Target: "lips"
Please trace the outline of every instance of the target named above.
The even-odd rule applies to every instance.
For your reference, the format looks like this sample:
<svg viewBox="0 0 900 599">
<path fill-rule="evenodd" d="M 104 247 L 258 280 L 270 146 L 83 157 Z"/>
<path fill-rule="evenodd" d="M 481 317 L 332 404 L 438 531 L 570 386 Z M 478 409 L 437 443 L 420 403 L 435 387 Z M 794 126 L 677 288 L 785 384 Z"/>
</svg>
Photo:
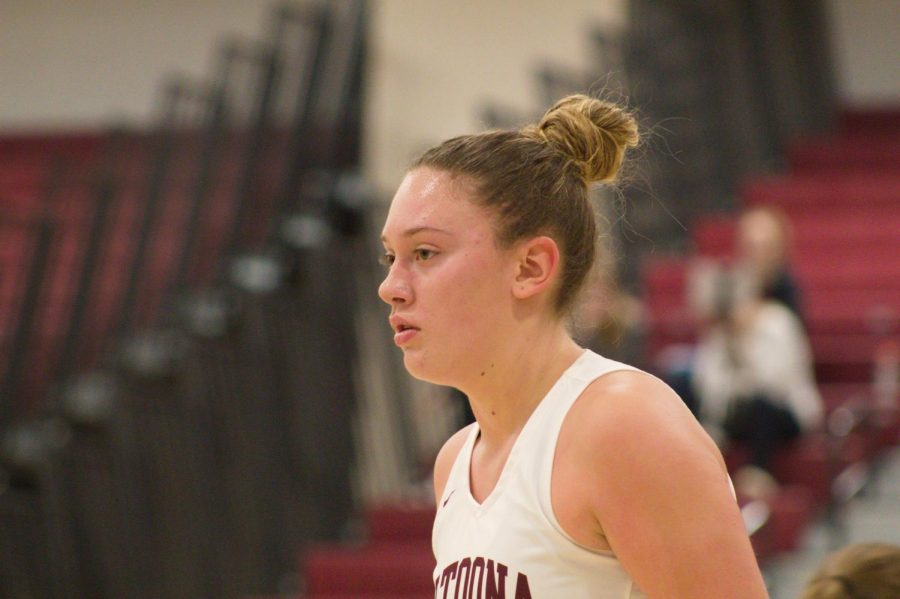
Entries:
<svg viewBox="0 0 900 599">
<path fill-rule="evenodd" d="M 401 346 L 407 343 L 415 337 L 419 333 L 420 329 L 408 321 L 395 315 L 390 317 L 389 321 L 392 327 L 395 332 L 394 339 L 396 345 Z"/>
</svg>

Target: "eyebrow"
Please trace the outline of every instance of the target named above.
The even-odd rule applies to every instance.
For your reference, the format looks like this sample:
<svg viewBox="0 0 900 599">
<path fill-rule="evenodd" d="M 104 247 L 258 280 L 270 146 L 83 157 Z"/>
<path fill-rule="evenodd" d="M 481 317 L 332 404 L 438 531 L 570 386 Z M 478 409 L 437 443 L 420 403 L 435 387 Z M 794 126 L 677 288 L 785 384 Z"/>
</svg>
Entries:
<svg viewBox="0 0 900 599">
<path fill-rule="evenodd" d="M 415 227 L 405 230 L 400 236 L 407 237 L 411 237 L 421 232 L 431 232 L 444 234 L 448 235 L 452 234 L 450 232 L 439 228 L 427 226 L 418 226 L 420 227 Z M 385 235 L 382 234 L 381 239 L 383 241 L 387 241 Z"/>
</svg>

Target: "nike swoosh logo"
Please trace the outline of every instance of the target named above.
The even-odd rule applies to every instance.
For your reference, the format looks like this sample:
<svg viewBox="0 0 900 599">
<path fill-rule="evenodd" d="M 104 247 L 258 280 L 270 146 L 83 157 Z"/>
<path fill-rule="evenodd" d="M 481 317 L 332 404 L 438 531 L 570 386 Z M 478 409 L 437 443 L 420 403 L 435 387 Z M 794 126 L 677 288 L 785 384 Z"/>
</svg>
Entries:
<svg viewBox="0 0 900 599">
<path fill-rule="evenodd" d="M 451 491 L 443 502 L 442 505 L 442 507 L 446 507 L 447 504 L 452 496 L 455 492 L 455 489 Z"/>
</svg>

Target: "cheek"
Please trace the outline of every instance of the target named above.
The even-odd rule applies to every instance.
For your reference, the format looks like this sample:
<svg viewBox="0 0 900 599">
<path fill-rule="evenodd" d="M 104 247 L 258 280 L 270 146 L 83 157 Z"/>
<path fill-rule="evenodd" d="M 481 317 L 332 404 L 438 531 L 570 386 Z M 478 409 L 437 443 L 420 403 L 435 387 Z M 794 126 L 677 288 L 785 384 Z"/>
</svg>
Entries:
<svg viewBox="0 0 900 599">
<path fill-rule="evenodd" d="M 502 277 L 495 264 L 489 264 L 481 263 L 462 270 L 446 291 L 445 307 L 457 321 L 459 327 L 480 326 L 497 318 L 499 310 L 502 310 L 506 296 L 502 283 Z"/>
</svg>

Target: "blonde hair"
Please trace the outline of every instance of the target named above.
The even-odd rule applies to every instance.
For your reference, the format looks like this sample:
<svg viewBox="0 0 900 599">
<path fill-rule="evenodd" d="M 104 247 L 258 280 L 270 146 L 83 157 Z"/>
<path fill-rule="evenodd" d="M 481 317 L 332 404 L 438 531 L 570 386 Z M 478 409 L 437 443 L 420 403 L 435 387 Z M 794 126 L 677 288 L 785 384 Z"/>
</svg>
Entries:
<svg viewBox="0 0 900 599">
<path fill-rule="evenodd" d="M 428 150 L 411 167 L 431 167 L 466 177 L 474 183 L 475 193 L 472 199 L 478 205 L 488 208 L 494 216 L 496 238 L 500 245 L 507 247 L 520 240 L 537 235 L 550 235 L 559 245 L 563 260 L 561 281 L 556 300 L 557 312 L 568 312 L 595 260 L 596 222 L 588 196 L 588 186 L 594 183 L 610 183 L 616 179 L 628 148 L 635 147 L 639 141 L 638 125 L 632 114 L 616 104 L 582 95 L 573 95 L 562 99 L 552 106 L 538 122 L 518 130 L 497 130 L 452 138 Z"/>
<path fill-rule="evenodd" d="M 524 135 L 537 135 L 567 158 L 579 171 L 582 179 L 586 185 L 596 182 L 613 182 L 621 168 L 626 150 L 637 145 L 639 141 L 637 124 L 633 116 L 615 104 L 582 95 L 572 95 L 562 99 L 549 109 L 537 125 L 525 127 L 522 131 Z"/>
<path fill-rule="evenodd" d="M 828 556 L 806 587 L 801 599 L 894 599 L 900 597 L 900 546 L 884 543 L 866 543 L 851 545 Z"/>
</svg>

